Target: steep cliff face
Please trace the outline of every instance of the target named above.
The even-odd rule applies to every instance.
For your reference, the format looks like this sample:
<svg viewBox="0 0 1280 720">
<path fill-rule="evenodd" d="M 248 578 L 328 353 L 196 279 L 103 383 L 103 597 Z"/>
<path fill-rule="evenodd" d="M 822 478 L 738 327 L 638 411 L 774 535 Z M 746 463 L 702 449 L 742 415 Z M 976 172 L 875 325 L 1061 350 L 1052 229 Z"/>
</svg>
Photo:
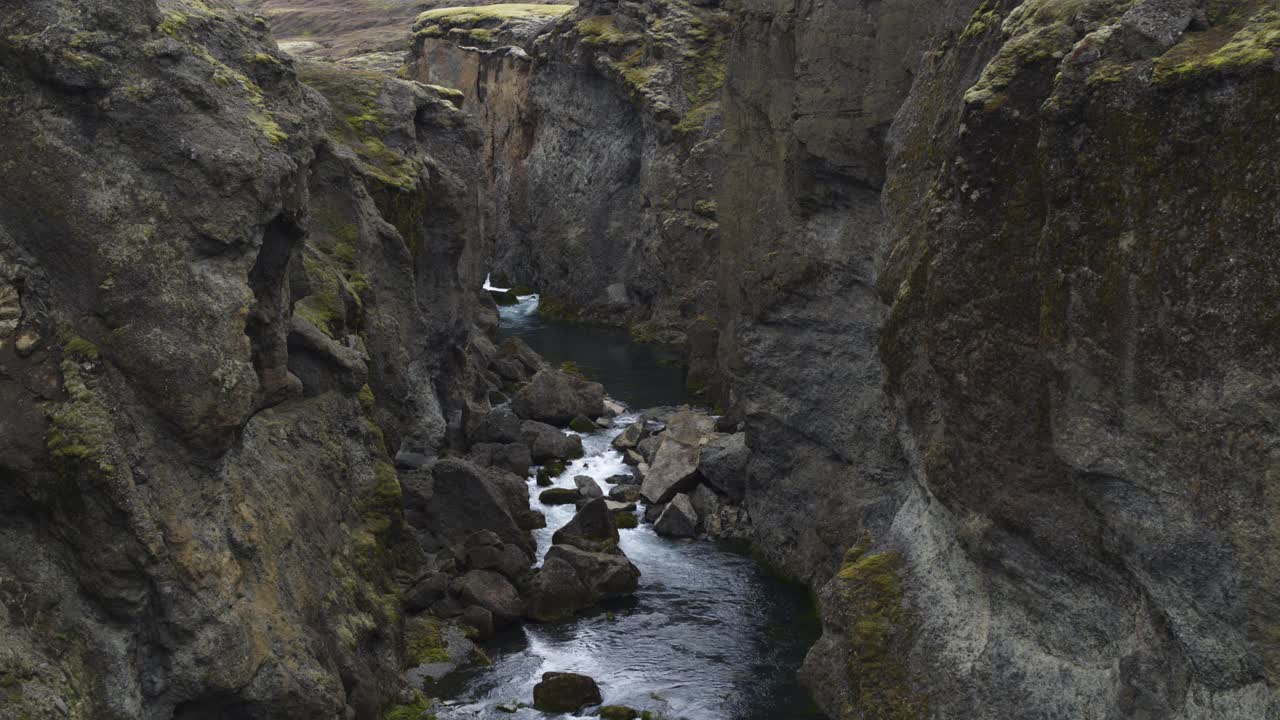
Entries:
<svg viewBox="0 0 1280 720">
<path fill-rule="evenodd" d="M 964 3 L 941 4 L 840 2 L 796 8 L 784 3 L 745 2 L 733 38 L 725 97 L 724 176 L 720 204 L 722 210 L 720 362 L 736 409 L 745 417 L 756 454 L 751 471 L 751 504 L 762 551 L 809 582 L 830 575 L 863 526 L 885 527 L 900 501 L 905 467 L 876 349 L 885 309 L 876 292 L 877 260 L 886 229 L 879 196 L 885 178 L 886 132 L 911 83 L 916 63 L 933 35 L 968 18 Z M 815 518 L 810 505 L 825 507 Z"/>
<path fill-rule="evenodd" d="M 1064 717 L 1256 718 L 1280 716 L 1275 670 L 1274 516 L 1276 423 L 1275 306 L 1277 12 L 1265 3 L 1027 1 L 929 5 L 851 2 L 789 11 L 754 7 L 738 24 L 726 98 L 722 348 L 753 451 L 748 500 L 762 550 L 810 581 L 821 582 L 826 633 L 805 664 L 820 704 L 836 717 Z M 885 65 L 874 58 L 892 37 L 904 42 Z M 826 39 L 852 33 L 875 40 L 842 46 Z M 837 507 L 830 521 L 812 522 L 818 508 Z M 834 98 L 820 91 L 838 86 L 852 94 Z"/>
<path fill-rule="evenodd" d="M 397 453 L 431 456 L 446 445 L 449 423 L 468 401 L 466 344 L 474 313 L 471 247 L 478 220 L 474 178 L 479 138 L 453 106 L 417 85 L 373 76 L 344 77 L 331 103 L 298 80 L 293 64 L 276 50 L 264 21 L 217 2 L 39 0 L 0 17 L 0 176 L 0 504 L 0 716 L 104 718 L 328 718 L 376 716 L 403 691 L 400 591 L 395 572 L 421 557 L 421 546 L 405 538 Z M 327 70 L 309 72 L 322 87 Z"/>
<path fill-rule="evenodd" d="M 564 316 L 633 326 L 640 336 L 682 342 L 691 333 L 705 376 L 715 342 L 706 343 L 715 301 L 714 269 L 718 242 L 715 197 L 719 165 L 719 92 L 728 17 L 716 7 L 659 0 L 642 3 L 594 3 L 478 13 L 469 7 L 426 12 L 418 22 L 412 76 L 424 82 L 456 87 L 465 94 L 464 109 L 477 114 L 485 128 L 490 190 L 485 232 L 495 270 L 544 293 L 544 309 Z"/>
</svg>

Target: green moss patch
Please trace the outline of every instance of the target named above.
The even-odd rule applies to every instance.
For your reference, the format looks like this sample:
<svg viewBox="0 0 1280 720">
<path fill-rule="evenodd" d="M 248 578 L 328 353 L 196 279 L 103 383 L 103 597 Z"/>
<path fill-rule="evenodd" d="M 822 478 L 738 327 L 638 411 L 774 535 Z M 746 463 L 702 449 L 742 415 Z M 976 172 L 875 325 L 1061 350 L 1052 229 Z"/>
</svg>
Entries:
<svg viewBox="0 0 1280 720">
<path fill-rule="evenodd" d="M 832 584 L 836 606 L 843 616 L 850 652 L 847 668 L 847 677 L 853 701 L 862 717 L 890 720 L 907 720 L 927 716 L 927 699 L 912 689 L 905 657 L 912 631 L 911 618 L 903 603 L 903 592 L 899 575 L 901 559 L 897 553 L 871 553 L 866 542 L 850 549 Z"/>
<path fill-rule="evenodd" d="M 1203 32 L 1187 33 L 1180 42 L 1155 61 L 1153 81 L 1157 84 L 1169 84 L 1199 79 L 1211 75 L 1227 73 L 1240 73 L 1271 66 L 1280 47 L 1280 11 L 1270 10 L 1253 14 L 1246 22 L 1212 28 Z"/>
<path fill-rule="evenodd" d="M 415 23 L 415 36 L 422 38 L 447 38 L 459 43 L 475 43 L 485 45 L 494 41 L 496 32 L 508 23 L 547 21 L 563 15 L 573 9 L 573 5 L 509 4 L 496 4 L 465 7 L 452 7 L 429 10 L 419 15 Z"/>
<path fill-rule="evenodd" d="M 383 720 L 436 720 L 436 715 L 430 711 L 432 703 L 420 691 L 415 691 L 415 699 L 409 703 L 394 706 L 384 714 Z"/>
<path fill-rule="evenodd" d="M 575 26 L 582 36 L 585 43 L 589 45 L 617 45 L 624 44 L 638 40 L 638 36 L 623 33 L 617 26 L 613 16 L 589 16 L 578 21 Z"/>
<path fill-rule="evenodd" d="M 64 360 L 61 365 L 64 389 L 70 399 L 57 407 L 50 415 L 50 424 L 46 432 L 46 446 L 54 462 L 63 472 L 72 473 L 82 470 L 101 478 L 114 477 L 117 470 L 112 449 L 114 438 L 114 428 L 111 411 L 95 390 L 87 385 L 76 362 Z"/>
<path fill-rule="evenodd" d="M 430 22 L 455 26 L 462 25 L 470 25 L 486 21 L 558 17 L 572 10 L 576 6 L 568 4 L 547 4 L 515 3 L 459 7 L 439 8 L 427 11 L 418 16 L 417 23 L 422 24 Z"/>
<path fill-rule="evenodd" d="M 381 73 L 348 69 L 329 63 L 305 62 L 298 64 L 299 78 L 325 96 L 334 109 L 334 118 L 329 128 L 331 137 L 354 151 L 367 172 L 380 182 L 398 189 L 414 189 L 418 183 L 418 165 L 402 153 L 385 143 L 390 129 L 379 102 L 385 82 L 395 82 Z"/>
<path fill-rule="evenodd" d="M 405 659 L 410 667 L 426 664 L 448 662 L 450 658 L 443 632 L 444 626 L 439 619 L 432 617 L 419 617 L 409 621 L 406 625 L 405 636 Z"/>
</svg>

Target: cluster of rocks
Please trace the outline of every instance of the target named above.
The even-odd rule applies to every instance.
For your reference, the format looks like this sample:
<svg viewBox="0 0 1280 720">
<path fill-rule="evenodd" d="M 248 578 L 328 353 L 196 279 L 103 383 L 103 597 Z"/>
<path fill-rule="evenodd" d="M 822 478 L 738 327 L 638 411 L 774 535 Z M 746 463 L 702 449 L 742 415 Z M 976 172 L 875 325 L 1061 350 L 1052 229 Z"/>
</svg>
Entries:
<svg viewBox="0 0 1280 720">
<path fill-rule="evenodd" d="M 635 593 L 640 572 L 618 546 L 619 536 L 613 513 L 603 497 L 586 502 L 571 521 L 553 534 L 553 545 L 544 559 L 543 564 L 530 582 L 528 618 L 539 621 L 552 621 L 568 619 L 578 612 L 607 599 L 623 597 Z"/>
<path fill-rule="evenodd" d="M 418 462 L 416 458 L 399 458 L 405 490 L 407 520 L 422 551 L 421 573 L 408 584 L 405 609 L 462 622 L 481 638 L 520 620 L 551 621 L 564 619 L 601 601 L 634 593 L 640 572 L 620 551 L 615 513 L 635 510 L 635 502 L 606 501 L 599 486 L 589 476 L 578 477 L 578 489 L 554 488 L 544 492 L 544 503 L 578 503 L 576 517 L 555 533 L 552 547 L 536 573 L 531 567 L 537 549 L 528 531 L 547 525 L 544 514 L 529 507 L 527 479 L 532 466 L 541 464 L 558 472 L 565 462 L 583 456 L 582 437 L 556 426 L 587 423 L 593 428 L 620 409 L 605 400 L 602 385 L 550 367 L 521 341 L 510 340 L 489 349 L 490 396 L 461 424 L 467 447 L 466 456 Z"/>
<path fill-rule="evenodd" d="M 645 518 L 660 535 L 677 538 L 702 537 L 737 539 L 749 537 L 749 518 L 743 505 L 748 454 L 744 433 L 738 432 L 730 421 L 719 419 L 703 411 L 684 408 L 650 410 L 615 438 L 613 445 L 635 469 L 640 487 L 622 485 L 612 490 L 609 497 L 622 501 L 642 499 L 646 502 Z"/>
</svg>

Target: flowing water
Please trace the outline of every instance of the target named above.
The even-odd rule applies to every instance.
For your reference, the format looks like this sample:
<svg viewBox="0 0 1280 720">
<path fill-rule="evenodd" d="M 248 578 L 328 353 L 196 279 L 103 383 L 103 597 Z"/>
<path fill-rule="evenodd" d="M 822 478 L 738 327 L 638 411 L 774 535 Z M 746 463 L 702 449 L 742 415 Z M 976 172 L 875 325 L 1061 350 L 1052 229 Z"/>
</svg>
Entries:
<svg viewBox="0 0 1280 720">
<path fill-rule="evenodd" d="M 493 661 L 492 667 L 466 669 L 447 678 L 433 690 L 446 701 L 438 710 L 441 718 L 547 718 L 545 714 L 525 708 L 510 716 L 495 709 L 498 704 L 531 703 L 533 687 L 545 671 L 569 671 L 589 675 L 599 683 L 605 702 L 651 711 L 665 720 L 803 720 L 819 717 L 794 675 L 819 630 L 804 591 L 767 577 L 747 556 L 712 542 L 669 540 L 658 536 L 644 523 L 639 528 L 621 530 L 621 548 L 642 573 L 635 597 L 606 604 L 562 624 L 529 624 L 501 635 L 485 647 Z M 503 326 L 553 360 L 558 357 L 530 339 L 539 337 L 529 326 L 546 328 L 563 360 L 574 360 L 613 392 L 615 386 L 627 386 L 630 396 L 618 397 L 635 407 L 634 397 L 666 404 L 681 400 L 681 386 L 641 348 L 601 349 L 598 331 L 532 322 L 534 299 L 502 310 Z M 604 478 L 630 471 L 609 442 L 637 416 L 625 414 L 614 419 L 612 427 L 583 436 L 585 457 L 571 463 L 553 485 L 573 489 L 575 475 L 589 475 L 607 491 Z M 547 514 L 547 528 L 535 532 L 540 559 L 550 546 L 552 533 L 573 517 L 574 506 L 542 506 L 536 498 L 541 489 L 530 480 L 531 505 Z"/>
</svg>

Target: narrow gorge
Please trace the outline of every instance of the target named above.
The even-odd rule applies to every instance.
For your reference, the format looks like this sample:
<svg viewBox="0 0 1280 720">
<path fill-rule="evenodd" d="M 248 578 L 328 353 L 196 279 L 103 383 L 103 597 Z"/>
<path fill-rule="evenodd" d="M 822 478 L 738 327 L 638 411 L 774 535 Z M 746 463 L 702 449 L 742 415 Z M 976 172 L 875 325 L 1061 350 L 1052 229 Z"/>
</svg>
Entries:
<svg viewBox="0 0 1280 720">
<path fill-rule="evenodd" d="M 1280 7 L 1272 0 L 606 0 L 491 4 L 476 0 L 7 0 L 0 20 L 0 720 L 431 720 L 568 717 L 661 720 L 1149 719 L 1280 720 L 1280 114 Z"/>
</svg>

